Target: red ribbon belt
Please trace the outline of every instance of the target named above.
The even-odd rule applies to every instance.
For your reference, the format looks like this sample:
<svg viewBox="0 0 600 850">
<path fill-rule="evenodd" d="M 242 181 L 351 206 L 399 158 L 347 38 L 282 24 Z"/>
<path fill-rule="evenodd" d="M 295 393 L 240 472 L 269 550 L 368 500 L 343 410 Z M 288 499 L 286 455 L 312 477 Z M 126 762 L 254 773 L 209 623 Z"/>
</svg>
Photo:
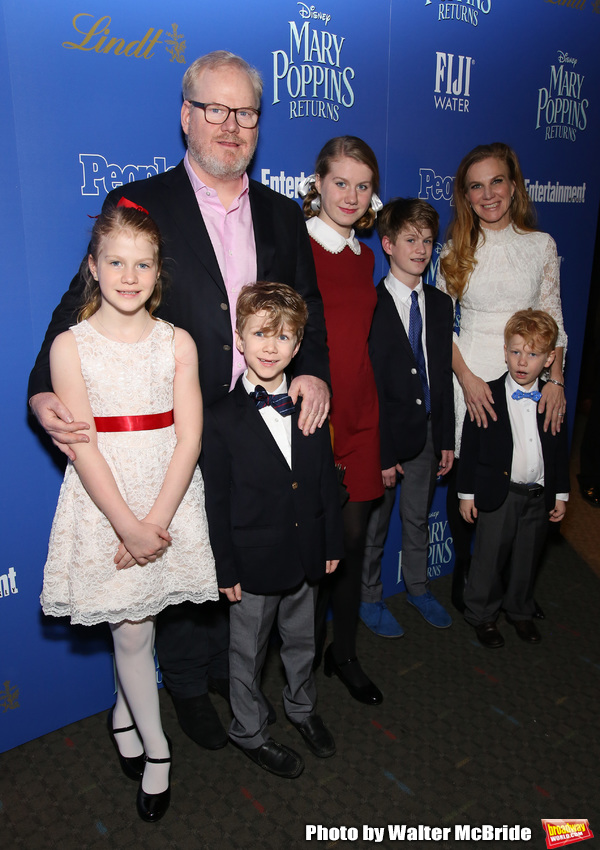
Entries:
<svg viewBox="0 0 600 850">
<path fill-rule="evenodd" d="M 94 417 L 96 432 L 119 432 L 132 431 L 155 430 L 168 427 L 174 423 L 173 409 L 165 413 L 131 416 L 122 416 Z"/>
</svg>

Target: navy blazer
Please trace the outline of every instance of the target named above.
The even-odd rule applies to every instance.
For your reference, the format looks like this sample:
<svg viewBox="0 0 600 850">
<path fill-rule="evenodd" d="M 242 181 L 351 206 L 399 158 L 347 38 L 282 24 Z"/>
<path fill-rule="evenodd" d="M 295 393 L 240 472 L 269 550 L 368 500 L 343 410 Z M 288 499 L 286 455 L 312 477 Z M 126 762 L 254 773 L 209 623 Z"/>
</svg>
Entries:
<svg viewBox="0 0 600 850">
<path fill-rule="evenodd" d="M 382 278 L 377 287 L 377 302 L 369 339 L 369 349 L 379 396 L 381 457 L 381 469 L 389 469 L 397 463 L 416 457 L 424 448 L 427 432 L 427 416 L 422 386 L 412 348 L 393 299 Z M 430 285 L 424 285 L 426 343 L 431 406 L 432 436 L 436 455 L 440 456 L 442 450 L 454 450 L 454 409 L 452 364 L 453 307 L 451 297 Z"/>
<path fill-rule="evenodd" d="M 513 440 L 506 396 L 505 382 L 508 372 L 500 378 L 488 383 L 494 399 L 494 410 L 498 418 L 494 422 L 488 415 L 488 428 L 479 427 L 466 416 L 463 427 L 457 486 L 459 493 L 473 493 L 476 509 L 487 511 L 496 510 L 508 496 L 512 464 Z M 550 428 L 545 433 L 543 427 L 545 415 L 537 412 L 537 421 L 544 463 L 545 503 L 549 512 L 555 507 L 557 493 L 566 493 L 570 491 L 567 435 L 566 422 L 558 434 L 553 436 Z M 540 380 L 540 390 L 545 383 Z"/>
<path fill-rule="evenodd" d="M 198 348 L 200 379 L 205 403 L 209 404 L 228 393 L 231 382 L 233 341 L 228 297 L 215 254 L 190 181 L 182 161 L 175 168 L 147 179 L 126 184 L 109 193 L 102 208 L 115 203 L 123 196 L 147 209 L 159 228 L 164 242 L 164 267 L 170 280 L 157 315 L 190 332 Z M 251 179 L 249 189 L 257 257 L 257 279 L 285 283 L 294 287 L 307 302 L 309 317 L 301 349 L 294 361 L 295 374 L 309 374 L 329 382 L 328 354 L 322 302 L 317 285 L 312 252 L 305 224 L 297 203 Z M 83 285 L 78 274 L 54 312 L 43 344 L 30 377 L 29 396 L 52 389 L 48 360 L 49 350 L 54 337 L 75 323 L 82 297 Z"/>
<path fill-rule="evenodd" d="M 291 415 L 292 459 L 291 469 L 276 443 L 255 404 L 246 391 L 240 377 L 233 391 L 206 410 L 201 465 L 205 481 L 206 505 L 211 543 L 215 557 L 219 587 L 231 587 L 239 582 L 243 590 L 258 594 L 282 592 L 296 586 L 305 579 L 316 582 L 325 574 L 325 560 L 342 558 L 343 536 L 339 490 L 327 426 L 306 437 L 297 426 L 298 412 Z"/>
</svg>

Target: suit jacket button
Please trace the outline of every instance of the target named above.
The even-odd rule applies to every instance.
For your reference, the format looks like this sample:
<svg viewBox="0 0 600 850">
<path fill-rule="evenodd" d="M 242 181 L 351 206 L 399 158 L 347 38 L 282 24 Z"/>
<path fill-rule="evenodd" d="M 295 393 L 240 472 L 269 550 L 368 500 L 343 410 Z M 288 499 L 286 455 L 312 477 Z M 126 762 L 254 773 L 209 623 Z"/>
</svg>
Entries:
<svg viewBox="0 0 600 850">
<path fill-rule="evenodd" d="M 292 484 L 292 489 L 296 490 L 299 487 L 298 482 L 294 481 Z"/>
<path fill-rule="evenodd" d="M 227 303 L 223 302 L 220 304 L 220 308 L 224 311 L 227 311 L 229 308 Z"/>
<path fill-rule="evenodd" d="M 422 400 L 419 398 L 417 398 L 416 401 L 417 405 L 421 405 L 422 404 Z"/>
<path fill-rule="evenodd" d="M 510 475 L 509 474 L 509 472 L 505 470 L 504 472 L 503 470 L 503 474 L 506 476 Z"/>
<path fill-rule="evenodd" d="M 225 351 L 229 351 L 231 350 L 231 346 L 227 344 L 223 345 L 223 350 Z"/>
<path fill-rule="evenodd" d="M 299 527 L 299 523 L 297 522 L 295 522 L 295 527 Z"/>
<path fill-rule="evenodd" d="M 416 375 L 417 373 L 417 369 L 413 367 L 412 369 L 411 367 L 411 373 L 412 375 Z"/>
</svg>

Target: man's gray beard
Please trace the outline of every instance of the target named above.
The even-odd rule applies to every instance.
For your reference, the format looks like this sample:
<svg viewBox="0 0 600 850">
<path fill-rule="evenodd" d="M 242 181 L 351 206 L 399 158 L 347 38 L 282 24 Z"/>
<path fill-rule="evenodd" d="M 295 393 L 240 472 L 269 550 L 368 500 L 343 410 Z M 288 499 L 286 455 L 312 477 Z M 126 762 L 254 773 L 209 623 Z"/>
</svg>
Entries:
<svg viewBox="0 0 600 850">
<path fill-rule="evenodd" d="M 188 137 L 188 148 L 189 156 L 208 174 L 217 179 L 233 180 L 241 177 L 246 171 L 251 161 L 255 151 L 258 137 L 256 137 L 255 143 L 252 147 L 247 149 L 247 153 L 237 162 L 228 164 L 220 160 L 211 154 L 205 153 L 202 149 L 198 149 Z"/>
</svg>

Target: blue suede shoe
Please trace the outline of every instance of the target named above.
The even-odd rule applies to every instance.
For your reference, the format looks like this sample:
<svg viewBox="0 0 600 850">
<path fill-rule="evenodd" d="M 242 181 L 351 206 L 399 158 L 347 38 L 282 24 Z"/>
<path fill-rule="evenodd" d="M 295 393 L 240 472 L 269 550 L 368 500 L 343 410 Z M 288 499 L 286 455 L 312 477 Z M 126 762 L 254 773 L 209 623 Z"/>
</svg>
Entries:
<svg viewBox="0 0 600 850">
<path fill-rule="evenodd" d="M 359 609 L 359 616 L 363 623 L 375 634 L 382 637 L 391 638 L 397 638 L 403 636 L 404 630 L 395 619 L 384 602 L 380 601 L 371 603 L 361 603 Z"/>
<path fill-rule="evenodd" d="M 452 624 L 452 618 L 431 592 L 427 591 L 424 595 L 416 596 L 407 593 L 407 601 L 410 605 L 414 606 L 428 623 L 437 628 L 449 628 Z"/>
</svg>

